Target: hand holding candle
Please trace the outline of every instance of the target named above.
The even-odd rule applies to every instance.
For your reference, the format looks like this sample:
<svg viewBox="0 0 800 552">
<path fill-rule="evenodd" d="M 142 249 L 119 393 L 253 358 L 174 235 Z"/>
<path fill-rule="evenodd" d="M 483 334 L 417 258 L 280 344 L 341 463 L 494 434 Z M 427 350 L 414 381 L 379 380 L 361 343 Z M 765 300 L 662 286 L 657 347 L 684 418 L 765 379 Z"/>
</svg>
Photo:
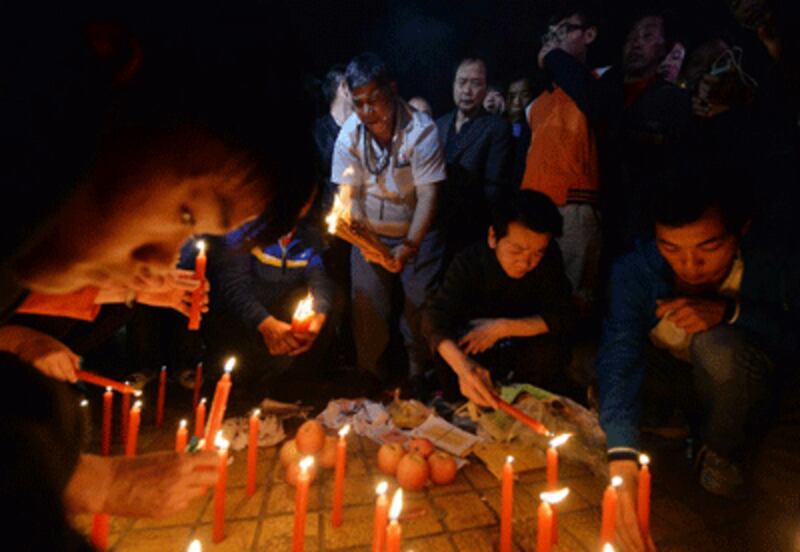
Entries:
<svg viewBox="0 0 800 552">
<path fill-rule="evenodd" d="M 383 480 L 376 488 L 377 497 L 375 510 L 373 534 L 372 552 L 383 552 L 384 548 L 389 505 L 387 496 L 388 484 Z"/>
<path fill-rule="evenodd" d="M 336 194 L 333 207 L 325 219 L 328 228 L 328 232 L 359 248 L 363 254 L 376 259 L 382 258 L 388 263 L 394 262 L 394 258 L 390 249 L 365 225 L 356 221 L 351 221 L 349 214 L 349 205 L 344 202 L 340 194 Z"/>
<path fill-rule="evenodd" d="M 310 292 L 304 299 L 300 301 L 294 313 L 292 320 L 292 332 L 298 334 L 308 333 L 312 320 L 316 314 L 313 307 L 313 297 Z"/>
<path fill-rule="evenodd" d="M 205 293 L 205 287 L 206 283 L 205 279 L 207 262 L 206 251 L 206 246 L 205 241 L 201 240 L 197 242 L 198 254 L 195 261 L 195 275 L 199 282 L 197 289 L 192 292 L 188 326 L 188 330 L 198 330 L 200 326 L 201 316 Z"/>
<path fill-rule="evenodd" d="M 347 454 L 347 446 L 346 437 L 350 429 L 350 425 L 345 425 L 339 432 L 339 438 L 337 443 L 333 500 L 332 519 L 332 526 L 337 527 L 342 525 L 344 485 Z"/>
</svg>

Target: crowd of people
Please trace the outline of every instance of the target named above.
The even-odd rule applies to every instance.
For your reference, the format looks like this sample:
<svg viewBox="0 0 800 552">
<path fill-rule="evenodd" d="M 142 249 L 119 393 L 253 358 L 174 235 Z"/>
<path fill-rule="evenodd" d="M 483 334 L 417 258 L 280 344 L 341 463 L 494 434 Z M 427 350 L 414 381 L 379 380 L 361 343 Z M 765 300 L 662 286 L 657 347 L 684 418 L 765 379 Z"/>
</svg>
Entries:
<svg viewBox="0 0 800 552">
<path fill-rule="evenodd" d="M 128 366 L 111 374 L 145 387 L 161 364 L 170 364 L 182 385 L 193 386 L 192 368 L 201 361 L 212 375 L 223 357 L 235 352 L 244 368 L 237 387 L 277 396 L 282 382 L 326 373 L 352 383 L 353 394 L 373 396 L 396 384 L 414 398 L 445 407 L 467 399 L 486 409 L 496 406 L 497 384 L 526 382 L 570 396 L 596 409 L 607 438 L 610 475 L 623 475 L 617 527 L 618 544 L 627 551 L 656 549 L 639 534 L 635 510 L 641 426 L 670 422 L 680 412 L 693 437 L 700 484 L 709 492 L 735 500 L 751 492 L 753 549 L 792 549 L 797 523 L 800 476 L 800 253 L 792 232 L 800 130 L 800 73 L 789 22 L 796 13 L 790 2 L 730 2 L 741 27 L 689 41 L 668 11 L 643 12 L 631 22 L 616 65 L 594 67 L 591 53 L 606 27 L 592 7 L 568 1 L 551 18 L 533 62 L 503 84 L 492 79 L 491 61 L 476 54 L 463 57 L 453 71 L 453 110 L 438 116 L 422 96 L 404 101 L 389 66 L 375 53 L 361 53 L 331 69 L 321 82 L 327 110 L 314 121 L 296 66 L 274 61 L 282 86 L 242 68 L 240 56 L 203 57 L 196 67 L 180 55 L 142 64 L 141 39 L 120 26 L 91 23 L 71 63 L 87 72 L 68 110 L 36 105 L 40 115 L 18 138 L 17 178 L 32 196 L 6 209 L 26 222 L 8 226 L 8 245 L 3 247 L 0 355 L 15 391 L 4 407 L 2 434 L 14 449 L 4 456 L 2 492 L 25 506 L 6 521 L 24 527 L 34 511 L 56 529 L 31 535 L 43 550 L 80 550 L 89 547 L 66 522 L 68 512 L 104 512 L 117 516 L 169 516 L 214 483 L 215 454 L 146 454 L 135 458 L 103 457 L 82 452 L 76 402 L 65 387 L 104 341 L 125 335 Z M 338 195 L 351 219 L 375 234 L 391 254 L 379 255 L 331 235 L 324 220 Z M 192 271 L 199 238 L 208 243 L 208 283 L 201 332 L 185 329 L 190 297 L 200 284 Z M 307 330 L 292 330 L 293 308 L 310 292 L 315 313 Z M 587 380 L 573 377 L 574 350 L 587 346 L 596 351 Z M 61 146 L 44 164 L 42 143 Z M 240 87 L 228 86 L 247 73 L 249 80 Z"/>
</svg>

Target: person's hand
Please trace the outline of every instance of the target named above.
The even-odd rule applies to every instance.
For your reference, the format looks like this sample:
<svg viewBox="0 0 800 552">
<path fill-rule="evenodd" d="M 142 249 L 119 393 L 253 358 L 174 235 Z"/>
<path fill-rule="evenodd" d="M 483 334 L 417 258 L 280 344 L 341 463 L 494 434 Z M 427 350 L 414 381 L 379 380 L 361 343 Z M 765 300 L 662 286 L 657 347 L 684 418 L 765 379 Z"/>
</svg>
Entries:
<svg viewBox="0 0 800 552">
<path fill-rule="evenodd" d="M 173 308 L 188 317 L 191 306 L 193 293 L 200 283 L 193 271 L 175 269 L 165 284 L 157 288 L 150 288 L 137 292 L 135 300 L 139 303 L 159 307 Z M 208 312 L 208 298 L 210 285 L 207 279 L 203 288 L 202 305 L 201 312 Z"/>
<path fill-rule="evenodd" d="M 728 110 L 730 106 L 712 103 L 709 99 L 712 90 L 720 81 L 720 77 L 710 74 L 704 74 L 698 84 L 695 95 L 692 98 L 692 109 L 694 114 L 699 117 L 706 118 L 711 118 Z"/>
<path fill-rule="evenodd" d="M 473 328 L 459 340 L 458 344 L 466 354 L 478 354 L 490 349 L 498 340 L 507 336 L 505 329 L 505 324 L 503 319 L 479 319 L 471 321 Z"/>
<path fill-rule="evenodd" d="M 401 243 L 392 249 L 392 255 L 395 260 L 395 265 L 397 268 L 396 272 L 400 272 L 412 256 L 413 257 L 417 252 L 417 250 L 412 248 L 405 244 Z"/>
<path fill-rule="evenodd" d="M 14 331 L 17 341 L 13 351 L 24 361 L 32 365 L 46 375 L 55 379 L 73 383 L 77 381 L 76 371 L 80 369 L 80 357 L 65 345 L 54 338 L 38 331 L 20 326 L 9 327 L 9 331 Z"/>
<path fill-rule="evenodd" d="M 263 340 L 271 355 L 278 356 L 288 354 L 292 351 L 299 348 L 301 343 L 292 331 L 291 324 L 282 321 L 270 315 L 259 325 L 258 329 L 262 336 Z"/>
<path fill-rule="evenodd" d="M 388 271 L 394 273 L 399 273 L 403 268 L 398 264 L 396 259 L 393 255 L 390 257 L 377 253 L 359 248 L 359 250 L 364 259 L 371 263 L 380 265 L 381 266 Z"/>
<path fill-rule="evenodd" d="M 497 402 L 494 394 L 492 390 L 493 387 L 490 372 L 474 361 L 470 361 L 456 371 L 459 379 L 459 385 L 462 395 L 480 406 L 486 406 L 497 408 Z"/>
<path fill-rule="evenodd" d="M 326 315 L 323 313 L 316 313 L 312 319 L 308 331 L 303 333 L 294 333 L 294 335 L 300 343 L 299 347 L 294 349 L 289 352 L 289 356 L 296 356 L 305 353 L 312 347 L 322 328 L 326 320 Z"/>
<path fill-rule="evenodd" d="M 149 454 L 132 457 L 114 457 L 111 479 L 101 511 L 116 516 L 142 518 L 164 518 L 172 516 L 187 508 L 191 500 L 204 494 L 208 488 L 215 484 L 218 476 L 217 465 L 219 461 L 216 451 L 202 451 L 197 453 L 177 453 L 173 452 Z"/>
<path fill-rule="evenodd" d="M 670 321 L 678 327 L 690 334 L 705 331 L 720 324 L 723 320 L 726 304 L 725 299 L 680 297 L 672 300 L 657 300 L 656 316 Z"/>
<path fill-rule="evenodd" d="M 621 552 L 655 552 L 656 549 L 651 537 L 644 541 L 639 528 L 636 504 L 637 496 L 639 468 L 634 460 L 616 460 L 609 463 L 609 473 L 611 477 L 618 476 L 622 477 L 624 483 L 617 489 L 618 501 L 616 520 L 616 540 Z"/>
</svg>

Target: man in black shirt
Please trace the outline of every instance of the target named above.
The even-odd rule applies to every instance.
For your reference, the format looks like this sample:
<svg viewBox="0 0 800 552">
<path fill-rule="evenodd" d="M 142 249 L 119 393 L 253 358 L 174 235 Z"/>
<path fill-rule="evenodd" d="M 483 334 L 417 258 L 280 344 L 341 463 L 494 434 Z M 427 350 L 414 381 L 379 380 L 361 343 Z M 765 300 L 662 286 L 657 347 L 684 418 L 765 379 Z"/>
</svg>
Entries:
<svg viewBox="0 0 800 552">
<path fill-rule="evenodd" d="M 464 249 L 453 261 L 440 288 L 429 300 L 423 312 L 423 329 L 431 347 L 444 360 L 439 371 L 447 398 L 454 399 L 456 376 L 462 394 L 480 405 L 495 405 L 491 389 L 492 376 L 541 385 L 551 383 L 565 365 L 569 356 L 564 339 L 576 318 L 571 299 L 571 286 L 566 276 L 558 247 L 552 240 L 561 233 L 562 216 L 548 196 L 525 189 L 495 208 L 487 240 Z"/>
</svg>

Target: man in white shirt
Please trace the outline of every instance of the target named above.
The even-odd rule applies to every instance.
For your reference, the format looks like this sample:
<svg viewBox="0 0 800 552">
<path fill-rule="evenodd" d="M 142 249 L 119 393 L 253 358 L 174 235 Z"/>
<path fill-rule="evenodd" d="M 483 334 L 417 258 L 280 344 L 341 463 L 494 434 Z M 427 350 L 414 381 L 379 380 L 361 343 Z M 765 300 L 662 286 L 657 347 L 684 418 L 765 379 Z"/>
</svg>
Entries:
<svg viewBox="0 0 800 552">
<path fill-rule="evenodd" d="M 392 259 L 375 258 L 354 247 L 351 257 L 353 324 L 359 370 L 380 378 L 386 374 L 382 362 L 388 347 L 396 319 L 400 316 L 400 329 L 408 356 L 410 378 L 419 375 L 427 352 L 424 340 L 419 337 L 419 311 L 428 292 L 441 272 L 443 245 L 438 233 L 430 228 L 435 215 L 438 185 L 445 179 L 445 164 L 435 124 L 429 116 L 411 109 L 398 95 L 384 62 L 375 54 L 365 53 L 354 58 L 347 66 L 346 78 L 353 97 L 354 113 L 344 122 L 334 149 L 331 178 L 339 186 L 344 197 L 351 197 L 351 217 L 367 224 L 392 251 Z M 403 300 L 401 304 L 395 294 L 401 291 Z M 401 313 L 395 307 L 402 304 Z"/>
</svg>

